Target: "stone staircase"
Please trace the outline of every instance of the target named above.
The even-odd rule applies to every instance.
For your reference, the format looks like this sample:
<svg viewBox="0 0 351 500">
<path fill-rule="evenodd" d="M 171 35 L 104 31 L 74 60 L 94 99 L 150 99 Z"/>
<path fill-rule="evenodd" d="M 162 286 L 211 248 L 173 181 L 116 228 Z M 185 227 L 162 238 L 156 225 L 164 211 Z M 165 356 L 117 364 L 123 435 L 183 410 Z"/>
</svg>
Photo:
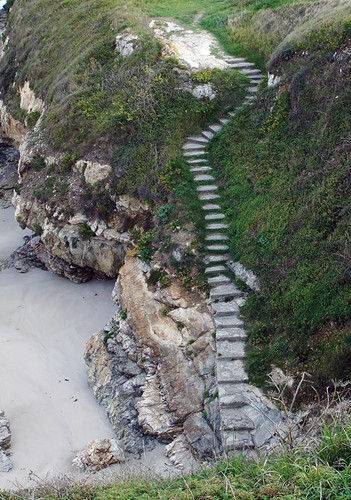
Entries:
<svg viewBox="0 0 351 500">
<path fill-rule="evenodd" d="M 233 453 L 252 450 L 256 447 L 255 436 L 255 428 L 257 423 L 252 415 L 251 386 L 247 383 L 248 377 L 245 368 L 245 343 L 246 335 L 244 325 L 240 317 L 239 307 L 243 304 L 243 293 L 226 273 L 229 254 L 228 237 L 226 233 L 228 226 L 225 219 L 225 215 L 221 210 L 221 201 L 214 175 L 205 147 L 215 134 L 221 130 L 235 114 L 234 110 L 199 135 L 188 138 L 183 147 L 185 157 L 196 182 L 198 195 L 203 204 L 207 230 L 206 243 L 207 254 L 205 259 L 208 282 L 211 286 L 210 301 L 216 328 L 216 368 L 221 426 L 221 438 L 224 451 Z M 242 58 L 226 59 L 227 66 L 239 71 L 251 80 L 245 104 L 253 100 L 257 91 L 257 85 L 263 78 L 262 73 L 251 63 Z"/>
</svg>

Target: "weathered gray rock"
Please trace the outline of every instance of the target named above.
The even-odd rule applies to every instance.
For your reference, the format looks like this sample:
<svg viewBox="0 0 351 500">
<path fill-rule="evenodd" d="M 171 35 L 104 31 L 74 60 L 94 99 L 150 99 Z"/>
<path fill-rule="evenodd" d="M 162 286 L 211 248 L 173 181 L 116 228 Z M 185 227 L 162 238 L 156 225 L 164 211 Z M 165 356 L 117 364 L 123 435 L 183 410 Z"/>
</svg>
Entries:
<svg viewBox="0 0 351 500">
<path fill-rule="evenodd" d="M 10 425 L 8 419 L 5 418 L 5 414 L 2 410 L 0 413 L 0 446 L 3 450 L 7 450 L 10 448 L 11 444 L 11 436 Z"/>
<path fill-rule="evenodd" d="M 97 471 L 107 467 L 112 464 L 124 462 L 125 460 L 124 452 L 120 447 L 115 439 L 97 439 L 89 443 L 83 451 L 77 453 L 76 457 L 73 459 L 72 464 L 76 467 L 83 470 L 90 470 Z"/>
<path fill-rule="evenodd" d="M 2 199 L 3 204 L 5 207 L 10 206 L 13 193 L 13 190 L 17 184 L 18 178 L 17 168 L 19 159 L 19 153 L 15 148 L 8 145 L 4 143 L 0 136 L 0 199 Z"/>
<path fill-rule="evenodd" d="M 12 465 L 11 461 L 7 455 L 0 449 L 0 472 L 8 472 L 12 469 Z"/>
<path fill-rule="evenodd" d="M 219 455 L 220 449 L 220 445 L 212 430 L 200 412 L 189 416 L 184 423 L 184 434 L 196 456 L 201 459 L 212 459 Z"/>
</svg>

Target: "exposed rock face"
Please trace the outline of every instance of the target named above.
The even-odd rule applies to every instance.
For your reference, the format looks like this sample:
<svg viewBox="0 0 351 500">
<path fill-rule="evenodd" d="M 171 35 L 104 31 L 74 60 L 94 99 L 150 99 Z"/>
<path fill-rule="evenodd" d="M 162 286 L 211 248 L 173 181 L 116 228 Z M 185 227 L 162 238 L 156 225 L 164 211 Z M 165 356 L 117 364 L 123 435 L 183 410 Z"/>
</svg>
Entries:
<svg viewBox="0 0 351 500">
<path fill-rule="evenodd" d="M 10 206 L 11 200 L 13 194 L 13 190 L 17 184 L 18 177 L 17 170 L 19 155 L 18 151 L 14 148 L 3 142 L 1 138 L 0 136 L 0 198 L 2 198 L 4 206 Z"/>
<path fill-rule="evenodd" d="M 8 456 L 11 443 L 11 434 L 9 422 L 5 417 L 3 410 L 0 413 L 0 472 L 9 472 L 12 468 L 12 464 Z"/>
<path fill-rule="evenodd" d="M 20 108 L 29 112 L 37 111 L 41 113 L 44 109 L 44 103 L 41 99 L 36 97 L 34 93 L 30 88 L 29 81 L 26 81 L 23 86 L 20 90 Z"/>
<path fill-rule="evenodd" d="M 119 446 L 116 440 L 112 439 L 98 439 L 89 443 L 83 451 L 77 453 L 76 457 L 73 459 L 72 464 L 78 468 L 84 470 L 90 470 L 97 471 L 107 467 L 112 464 L 116 463 L 120 463 L 125 461 L 123 450 Z"/>
<path fill-rule="evenodd" d="M 46 255 L 42 247 L 37 247 L 37 255 L 45 264 L 50 269 L 75 281 L 74 267 L 85 272 L 78 272 L 77 281 L 83 281 L 82 276 L 86 274 L 86 280 L 94 276 L 111 278 L 116 276 L 120 267 L 123 263 L 125 254 L 131 250 L 132 246 L 130 235 L 124 230 L 124 217 L 116 214 L 107 222 L 96 220 L 88 220 L 82 213 L 68 219 L 58 208 L 53 208 L 36 200 L 26 201 L 16 194 L 12 200 L 15 207 L 15 216 L 21 227 L 27 227 L 36 232 L 40 232 L 42 243 L 51 256 Z M 84 222 L 93 230 L 96 236 L 88 237 L 84 236 L 82 229 Z"/>
<path fill-rule="evenodd" d="M 94 335 L 87 346 L 85 358 L 89 368 L 88 374 L 95 396 L 105 407 L 119 438 L 123 438 L 127 451 L 140 452 L 145 445 L 152 445 L 152 436 L 162 442 L 177 441 L 171 450 L 180 448 L 190 450 L 198 458 L 203 459 L 215 456 L 221 450 L 216 436 L 218 413 L 214 403 L 205 420 L 203 413 L 205 406 L 205 395 L 212 395 L 215 391 L 213 339 L 211 333 L 215 327 L 204 299 L 195 292 L 185 290 L 181 283 L 175 277 L 170 287 L 165 288 L 147 284 L 151 269 L 132 253 L 127 255 L 125 264 L 121 269 L 113 295 L 119 309 L 110 323 L 105 329 L 105 343 L 103 333 Z M 181 447 L 179 439 L 182 435 Z"/>
<path fill-rule="evenodd" d="M 13 118 L 11 114 L 8 112 L 3 100 L 0 99 L 0 125 L 4 136 L 5 136 L 13 140 L 16 146 L 18 146 L 25 141 L 26 135 L 26 130 L 24 126 L 20 122 Z"/>
<path fill-rule="evenodd" d="M 78 172 L 83 172 L 84 177 L 86 182 L 90 184 L 94 184 L 106 178 L 110 173 L 112 169 L 110 165 L 103 165 L 99 163 L 90 161 L 79 160 L 76 164 L 75 167 Z"/>
</svg>

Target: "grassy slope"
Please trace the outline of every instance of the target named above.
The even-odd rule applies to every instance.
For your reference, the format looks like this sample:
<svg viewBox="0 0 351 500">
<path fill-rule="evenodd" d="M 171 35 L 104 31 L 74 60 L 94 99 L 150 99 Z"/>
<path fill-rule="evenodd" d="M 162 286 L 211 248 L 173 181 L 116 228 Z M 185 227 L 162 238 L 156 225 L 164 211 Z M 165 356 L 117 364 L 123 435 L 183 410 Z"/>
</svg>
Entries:
<svg viewBox="0 0 351 500">
<path fill-rule="evenodd" d="M 231 222 L 231 248 L 233 257 L 258 273 L 262 283 L 262 297 L 251 297 L 246 307 L 246 317 L 251 323 L 250 336 L 251 348 L 248 354 L 248 368 L 255 382 L 262 383 L 272 362 L 295 372 L 305 370 L 313 375 L 315 382 L 322 387 L 332 379 L 350 377 L 351 339 L 349 322 L 351 314 L 350 234 L 351 228 L 350 178 L 351 76 L 347 58 L 342 57 L 351 47 L 351 7 L 343 22 L 319 25 L 290 49 L 289 61 L 277 68 L 283 78 L 280 88 L 264 90 L 255 106 L 240 113 L 213 144 L 212 153 L 219 169 L 223 174 L 223 189 Z"/>
<path fill-rule="evenodd" d="M 87 485 L 75 485 L 65 481 L 56 483 L 53 487 L 36 488 L 33 492 L 23 491 L 15 494 L 0 492 L 0 499 L 5 500 L 23 499 L 98 500 L 144 500 L 151 499 L 174 500 L 225 500 L 229 499 L 254 500 L 266 500 L 273 499 L 280 500 L 309 499 L 340 500 L 349 499 L 351 495 L 351 471 L 350 467 L 351 455 L 351 430 L 349 426 L 337 424 L 326 429 L 317 449 L 304 450 L 297 448 L 293 451 L 283 453 L 264 461 L 248 462 L 242 458 L 228 459 L 218 466 L 200 471 L 190 476 L 173 480 L 135 478 L 120 480 L 103 487 L 94 487 Z"/>
</svg>

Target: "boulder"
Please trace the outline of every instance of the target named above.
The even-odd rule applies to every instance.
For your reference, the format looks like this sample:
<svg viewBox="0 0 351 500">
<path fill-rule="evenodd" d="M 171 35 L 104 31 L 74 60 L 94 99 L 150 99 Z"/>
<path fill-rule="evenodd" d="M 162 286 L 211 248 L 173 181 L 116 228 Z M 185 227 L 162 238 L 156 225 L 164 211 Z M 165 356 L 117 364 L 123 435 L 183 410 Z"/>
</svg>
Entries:
<svg viewBox="0 0 351 500">
<path fill-rule="evenodd" d="M 97 439 L 90 442 L 83 451 L 77 453 L 76 457 L 73 459 L 72 464 L 76 467 L 83 470 L 90 470 L 97 471 L 107 467 L 112 464 L 124 462 L 125 460 L 124 452 L 120 447 L 115 439 Z"/>
</svg>

